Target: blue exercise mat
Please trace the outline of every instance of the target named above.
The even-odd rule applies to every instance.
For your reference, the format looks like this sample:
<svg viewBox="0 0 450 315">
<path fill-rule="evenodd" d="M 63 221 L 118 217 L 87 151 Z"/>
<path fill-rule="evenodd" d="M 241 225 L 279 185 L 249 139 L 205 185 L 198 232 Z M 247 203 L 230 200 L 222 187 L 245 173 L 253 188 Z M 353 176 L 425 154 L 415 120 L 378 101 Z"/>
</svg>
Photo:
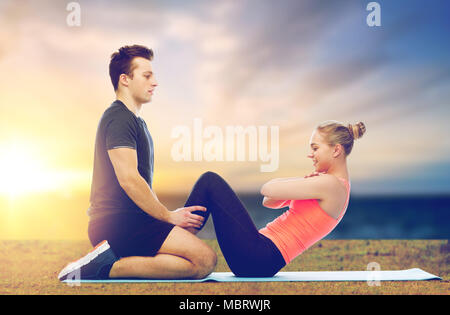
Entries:
<svg viewBox="0 0 450 315">
<path fill-rule="evenodd" d="M 208 277 L 201 279 L 185 279 L 175 280 L 153 279 L 117 279 L 95 280 L 77 280 L 76 278 L 62 282 L 70 283 L 130 283 L 173 282 L 188 282 L 192 283 L 199 282 L 284 282 L 311 281 L 399 281 L 437 280 L 442 280 L 441 278 L 432 274 L 426 272 L 418 268 L 412 268 L 414 269 L 390 271 L 385 270 L 381 271 L 324 271 L 280 272 L 273 277 L 250 278 L 244 277 L 236 277 L 232 272 L 213 272 Z"/>
</svg>

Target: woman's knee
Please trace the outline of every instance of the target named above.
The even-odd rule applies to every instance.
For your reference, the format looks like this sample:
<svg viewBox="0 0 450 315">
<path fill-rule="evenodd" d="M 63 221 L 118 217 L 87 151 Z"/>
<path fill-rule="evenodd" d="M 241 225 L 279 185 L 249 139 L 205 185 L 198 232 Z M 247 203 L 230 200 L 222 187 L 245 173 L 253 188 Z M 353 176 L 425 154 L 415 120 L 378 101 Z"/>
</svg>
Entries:
<svg viewBox="0 0 450 315">
<path fill-rule="evenodd" d="M 204 192 L 210 188 L 212 184 L 217 182 L 217 181 L 222 178 L 217 174 L 213 172 L 209 171 L 204 173 L 199 177 L 194 186 L 193 191 L 199 192 Z"/>
<path fill-rule="evenodd" d="M 208 181 L 214 180 L 221 179 L 221 176 L 216 173 L 211 171 L 207 171 L 200 176 L 199 180 L 203 180 Z"/>
<path fill-rule="evenodd" d="M 206 189 L 208 189 L 210 196 L 213 194 L 218 193 L 222 193 L 223 188 L 224 189 L 231 189 L 231 188 L 224 178 L 223 178 L 218 174 L 214 172 L 210 171 L 203 173 L 199 179 L 198 182 L 202 183 Z"/>
</svg>

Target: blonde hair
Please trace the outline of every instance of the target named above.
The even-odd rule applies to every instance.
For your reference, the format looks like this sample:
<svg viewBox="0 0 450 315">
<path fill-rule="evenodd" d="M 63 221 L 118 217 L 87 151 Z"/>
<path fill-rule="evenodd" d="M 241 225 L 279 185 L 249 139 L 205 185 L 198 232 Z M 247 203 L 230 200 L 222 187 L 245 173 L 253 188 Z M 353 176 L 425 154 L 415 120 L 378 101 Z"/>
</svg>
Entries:
<svg viewBox="0 0 450 315">
<path fill-rule="evenodd" d="M 356 125 L 348 124 L 347 126 L 337 121 L 331 120 L 326 121 L 318 125 L 316 129 L 323 135 L 326 142 L 331 146 L 333 146 L 337 144 L 341 144 L 344 148 L 346 156 L 350 154 L 352 150 L 353 146 L 354 140 L 361 138 L 366 131 L 365 123 L 359 121 Z"/>
</svg>

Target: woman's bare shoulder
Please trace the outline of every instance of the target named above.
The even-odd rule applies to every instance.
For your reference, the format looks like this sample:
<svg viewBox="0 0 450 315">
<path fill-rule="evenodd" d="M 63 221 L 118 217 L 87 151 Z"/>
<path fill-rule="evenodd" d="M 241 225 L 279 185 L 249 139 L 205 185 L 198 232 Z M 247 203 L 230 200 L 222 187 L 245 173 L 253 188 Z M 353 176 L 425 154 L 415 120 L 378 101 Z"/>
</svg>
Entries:
<svg viewBox="0 0 450 315">
<path fill-rule="evenodd" d="M 331 192 L 337 194 L 334 196 L 338 196 L 346 192 L 346 187 L 343 181 L 338 177 L 334 175 L 330 174 L 320 174 L 319 177 L 322 177 L 322 180 L 325 181 Z"/>
</svg>

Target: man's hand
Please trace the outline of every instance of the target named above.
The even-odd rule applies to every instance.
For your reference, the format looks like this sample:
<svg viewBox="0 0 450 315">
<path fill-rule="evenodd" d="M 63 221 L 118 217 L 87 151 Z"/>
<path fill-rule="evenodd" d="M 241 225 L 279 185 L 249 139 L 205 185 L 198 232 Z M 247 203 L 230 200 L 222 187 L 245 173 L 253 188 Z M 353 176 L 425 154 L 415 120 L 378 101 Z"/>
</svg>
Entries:
<svg viewBox="0 0 450 315">
<path fill-rule="evenodd" d="M 204 221 L 204 217 L 199 215 L 194 214 L 191 212 L 199 210 L 202 211 L 206 211 L 206 208 L 201 206 L 192 206 L 188 207 L 180 208 L 169 212 L 169 218 L 168 222 L 183 228 L 200 228 Z"/>
</svg>

